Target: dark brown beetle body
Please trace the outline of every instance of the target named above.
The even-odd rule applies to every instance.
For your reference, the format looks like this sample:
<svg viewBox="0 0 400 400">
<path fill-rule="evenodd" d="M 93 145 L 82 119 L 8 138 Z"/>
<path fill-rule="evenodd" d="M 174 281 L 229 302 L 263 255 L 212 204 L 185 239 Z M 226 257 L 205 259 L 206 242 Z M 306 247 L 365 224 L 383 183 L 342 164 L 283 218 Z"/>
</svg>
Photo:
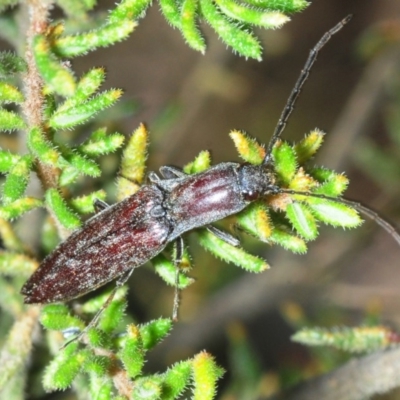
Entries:
<svg viewBox="0 0 400 400">
<path fill-rule="evenodd" d="M 237 239 L 210 226 L 214 222 L 241 211 L 251 202 L 265 195 L 280 193 L 299 194 L 294 191 L 278 187 L 275 183 L 272 150 L 284 129 L 300 91 L 321 48 L 350 20 L 350 15 L 325 34 L 311 51 L 304 67 L 281 115 L 274 133 L 267 148 L 265 157 L 261 165 L 255 165 L 232 163 L 221 163 L 201 173 L 190 175 L 184 174 L 181 170 L 170 167 L 161 168 L 161 179 L 154 174 L 150 175 L 151 184 L 143 186 L 136 194 L 113 206 L 101 205 L 105 209 L 86 222 L 84 226 L 57 247 L 42 263 L 22 289 L 26 303 L 46 303 L 69 300 L 82 295 L 118 277 L 117 285 L 123 284 L 132 270 L 150 260 L 162 251 L 169 242 L 177 241 L 175 263 L 179 264 L 183 250 L 181 235 L 196 228 L 205 227 L 230 244 L 238 245 Z M 311 193 L 299 193 L 305 195 L 333 200 L 355 207 L 373 219 L 391 234 L 400 244 L 400 237 L 392 226 L 370 210 L 356 203 L 343 199 L 338 199 Z"/>
<path fill-rule="evenodd" d="M 166 197 L 165 208 L 172 223 L 173 229 L 167 240 L 172 241 L 186 232 L 196 228 L 205 226 L 241 211 L 251 202 L 266 194 L 275 192 L 279 189 L 273 185 L 274 180 L 272 172 L 268 172 L 267 166 L 255 166 L 246 164 L 230 163 L 221 163 L 201 173 L 179 178 L 162 180 L 157 182 L 158 186 L 163 188 L 168 193 Z"/>
<path fill-rule="evenodd" d="M 151 185 L 145 185 L 137 193 L 121 202 L 102 211 L 87 221 L 83 227 L 75 232 L 46 258 L 20 291 L 25 295 L 25 303 L 47 303 L 71 300 L 107 283 L 128 271 L 145 263 L 161 252 L 167 244 L 175 240 L 187 231 L 206 225 L 243 210 L 251 201 L 266 193 L 271 192 L 276 188 L 270 185 L 271 178 L 263 166 L 251 166 L 246 164 L 222 163 L 204 172 L 188 176 L 183 174 L 177 178 L 158 180 Z"/>
<path fill-rule="evenodd" d="M 162 207 L 164 196 L 163 192 L 155 186 L 145 185 L 136 194 L 113 206 L 105 209 L 86 222 L 82 228 L 76 231 L 45 258 L 39 268 L 30 278 L 21 291 L 25 296 L 25 303 L 48 303 L 60 301 L 67 301 L 82 295 L 118 277 L 127 271 L 143 264 L 163 250 L 168 242 L 168 237 L 172 229 L 171 225 Z"/>
</svg>

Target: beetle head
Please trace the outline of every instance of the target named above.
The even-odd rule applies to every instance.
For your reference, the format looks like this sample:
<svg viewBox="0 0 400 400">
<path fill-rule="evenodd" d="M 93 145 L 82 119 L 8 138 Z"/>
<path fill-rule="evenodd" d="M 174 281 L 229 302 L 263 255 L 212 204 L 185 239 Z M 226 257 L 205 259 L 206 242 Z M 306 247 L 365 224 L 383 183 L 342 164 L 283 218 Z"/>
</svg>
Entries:
<svg viewBox="0 0 400 400">
<path fill-rule="evenodd" d="M 268 194 L 279 193 L 279 189 L 275 184 L 275 176 L 272 167 L 268 165 L 263 165 L 242 164 L 239 169 L 238 173 L 240 189 L 246 201 L 253 201 Z"/>
</svg>

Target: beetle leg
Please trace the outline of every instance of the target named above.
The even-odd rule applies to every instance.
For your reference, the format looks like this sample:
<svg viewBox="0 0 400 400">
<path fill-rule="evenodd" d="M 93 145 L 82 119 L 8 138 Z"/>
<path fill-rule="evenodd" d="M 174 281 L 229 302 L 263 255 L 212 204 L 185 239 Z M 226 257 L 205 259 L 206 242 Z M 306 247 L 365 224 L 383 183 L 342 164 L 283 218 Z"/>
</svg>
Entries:
<svg viewBox="0 0 400 400">
<path fill-rule="evenodd" d="M 235 237 L 234 236 L 211 225 L 207 225 L 206 228 L 208 231 L 212 233 L 220 239 L 229 244 L 235 247 L 239 247 L 240 245 L 240 240 Z"/>
<path fill-rule="evenodd" d="M 154 184 L 155 183 L 156 183 L 160 181 L 160 177 L 153 171 L 150 171 L 147 176 L 149 181 Z"/>
<path fill-rule="evenodd" d="M 179 168 L 174 166 L 163 166 L 159 168 L 160 174 L 164 177 L 162 178 L 169 179 L 185 177 L 188 175 Z"/>
<path fill-rule="evenodd" d="M 105 202 L 97 198 L 94 201 L 94 207 L 96 212 L 100 212 L 109 207 L 109 205 Z"/>
<path fill-rule="evenodd" d="M 71 343 L 82 338 L 86 334 L 88 330 L 96 326 L 101 315 L 105 309 L 109 306 L 113 299 L 118 289 L 125 284 L 131 275 L 135 268 L 131 268 L 131 269 L 125 272 L 116 282 L 116 284 L 107 299 L 86 327 L 76 336 L 62 345 L 61 350 Z"/>
<path fill-rule="evenodd" d="M 184 243 L 182 237 L 178 237 L 175 243 L 176 243 L 176 251 L 175 255 L 174 264 L 176 269 L 175 284 L 175 289 L 173 306 L 173 310 L 172 317 L 173 321 L 177 321 L 178 319 L 178 313 L 180 301 L 179 279 L 180 267 L 182 260 L 184 248 Z"/>
</svg>

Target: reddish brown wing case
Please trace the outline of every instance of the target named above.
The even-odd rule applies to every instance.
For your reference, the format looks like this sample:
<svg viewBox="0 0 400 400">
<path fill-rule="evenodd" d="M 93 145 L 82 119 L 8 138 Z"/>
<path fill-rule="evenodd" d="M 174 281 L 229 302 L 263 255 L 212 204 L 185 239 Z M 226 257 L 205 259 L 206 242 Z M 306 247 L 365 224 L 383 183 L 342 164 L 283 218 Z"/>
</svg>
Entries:
<svg viewBox="0 0 400 400">
<path fill-rule="evenodd" d="M 104 210 L 87 221 L 82 228 L 75 232 L 44 259 L 38 269 L 24 285 L 21 292 L 25 295 L 25 303 L 48 303 L 69 300 L 82 295 L 116 278 L 131 268 L 139 266 L 152 258 L 165 248 L 170 230 L 170 223 L 162 212 L 163 192 L 155 186 L 143 186 L 136 194 Z"/>
</svg>

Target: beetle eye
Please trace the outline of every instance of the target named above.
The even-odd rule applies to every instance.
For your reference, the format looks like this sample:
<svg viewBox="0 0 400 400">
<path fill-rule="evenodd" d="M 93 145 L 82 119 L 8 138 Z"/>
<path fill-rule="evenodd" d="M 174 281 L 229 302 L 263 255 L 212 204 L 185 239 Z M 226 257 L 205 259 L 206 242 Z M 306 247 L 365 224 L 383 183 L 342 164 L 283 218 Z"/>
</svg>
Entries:
<svg viewBox="0 0 400 400">
<path fill-rule="evenodd" d="M 258 199 L 259 195 L 260 194 L 256 191 L 248 191 L 243 193 L 243 196 L 246 201 L 254 201 Z"/>
</svg>

